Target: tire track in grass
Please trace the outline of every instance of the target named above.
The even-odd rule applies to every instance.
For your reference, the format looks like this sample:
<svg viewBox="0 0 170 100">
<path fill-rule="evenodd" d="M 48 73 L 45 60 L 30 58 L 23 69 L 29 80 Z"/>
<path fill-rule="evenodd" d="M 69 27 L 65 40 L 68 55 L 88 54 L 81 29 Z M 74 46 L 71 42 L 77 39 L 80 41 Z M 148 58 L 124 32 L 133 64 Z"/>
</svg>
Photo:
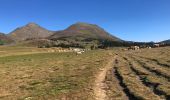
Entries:
<svg viewBox="0 0 170 100">
<path fill-rule="evenodd" d="M 141 67 L 143 66 L 139 64 L 141 63 L 138 63 L 135 59 L 130 57 L 131 60 L 129 61 L 130 63 L 131 69 L 139 76 L 143 83 L 144 84 L 152 89 L 155 94 L 161 96 L 162 98 L 163 99 L 170 100 L 170 91 L 169 86 L 170 88 L 170 82 L 165 78 L 161 76 L 159 76 L 143 67 Z M 164 89 L 158 88 L 160 87 L 164 87 Z M 130 62 L 131 61 L 133 62 Z"/>
<path fill-rule="evenodd" d="M 116 73 L 118 77 L 121 82 L 123 88 L 124 86 L 125 90 L 125 91 L 129 97 L 130 100 L 161 100 L 161 98 L 153 93 L 154 92 L 149 89 L 151 88 L 149 88 L 142 83 L 139 77 L 140 76 L 135 75 L 135 73 L 131 70 L 129 65 L 128 65 L 127 61 L 125 61 L 121 56 L 120 58 L 122 59 L 119 59 L 120 63 L 115 69 L 116 71 Z"/>
<path fill-rule="evenodd" d="M 114 67 L 114 72 L 115 76 L 117 79 L 123 91 L 127 96 L 128 100 L 136 100 L 137 98 L 132 94 L 130 92 L 126 85 L 123 83 L 123 78 L 119 73 L 116 67 Z"/>
<path fill-rule="evenodd" d="M 165 67 L 170 68 L 170 64 L 166 63 L 162 63 L 157 59 L 147 57 L 139 56 L 138 57 L 145 59 L 150 60 L 159 65 Z M 137 56 L 137 55 L 136 54 L 136 56 Z"/>
<path fill-rule="evenodd" d="M 170 81 L 170 76 L 169 71 L 168 71 L 164 69 L 159 66 L 156 66 L 156 67 L 152 65 L 147 62 L 142 61 L 138 58 L 133 56 L 133 57 L 131 58 L 136 59 L 137 62 L 139 62 L 139 64 L 143 65 L 141 66 L 148 70 L 155 73 L 156 75 L 164 77 L 169 81 Z"/>
<path fill-rule="evenodd" d="M 114 64 L 113 68 L 108 71 L 107 74 L 106 78 L 105 79 L 106 83 L 108 87 L 107 91 L 106 91 L 109 98 L 109 100 L 129 100 L 129 98 L 125 92 L 123 86 L 122 88 L 121 83 L 117 77 L 116 74 L 114 67 L 115 65 L 115 61 Z"/>
</svg>

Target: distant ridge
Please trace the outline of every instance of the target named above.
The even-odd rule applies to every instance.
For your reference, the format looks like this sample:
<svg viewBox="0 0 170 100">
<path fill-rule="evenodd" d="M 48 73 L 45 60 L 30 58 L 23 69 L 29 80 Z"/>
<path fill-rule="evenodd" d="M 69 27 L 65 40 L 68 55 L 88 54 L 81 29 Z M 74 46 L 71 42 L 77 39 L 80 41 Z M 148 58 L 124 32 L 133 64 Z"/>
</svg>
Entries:
<svg viewBox="0 0 170 100">
<path fill-rule="evenodd" d="M 161 42 L 161 43 L 170 44 L 170 39 L 166 40 Z"/>
</svg>

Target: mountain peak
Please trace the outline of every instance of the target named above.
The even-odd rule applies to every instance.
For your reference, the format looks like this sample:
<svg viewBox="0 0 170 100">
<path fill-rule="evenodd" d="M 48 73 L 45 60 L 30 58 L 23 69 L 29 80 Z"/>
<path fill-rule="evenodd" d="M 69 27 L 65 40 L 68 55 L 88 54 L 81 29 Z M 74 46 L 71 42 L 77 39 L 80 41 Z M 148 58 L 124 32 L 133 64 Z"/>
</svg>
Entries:
<svg viewBox="0 0 170 100">
<path fill-rule="evenodd" d="M 88 30 L 91 29 L 89 30 L 98 29 L 103 29 L 98 26 L 94 24 L 91 24 L 83 22 L 76 22 L 78 23 L 72 24 L 69 28 L 68 26 L 67 30 Z"/>
<path fill-rule="evenodd" d="M 78 22 L 72 25 L 86 26 L 98 26 L 96 24 L 92 24 L 84 22 Z"/>
<path fill-rule="evenodd" d="M 91 25 L 91 24 L 84 22 L 77 22 L 74 24 L 86 25 Z"/>
<path fill-rule="evenodd" d="M 32 22 L 30 23 L 29 23 L 25 26 L 31 26 L 29 27 L 36 26 L 40 26 L 37 24 Z"/>
<path fill-rule="evenodd" d="M 34 39 L 45 38 L 53 34 L 53 32 L 45 29 L 45 28 L 42 27 L 35 23 L 28 23 L 28 24 L 22 27 L 16 29 L 10 33 L 11 38 L 12 38 L 16 41 L 21 41 L 29 39 Z"/>
</svg>

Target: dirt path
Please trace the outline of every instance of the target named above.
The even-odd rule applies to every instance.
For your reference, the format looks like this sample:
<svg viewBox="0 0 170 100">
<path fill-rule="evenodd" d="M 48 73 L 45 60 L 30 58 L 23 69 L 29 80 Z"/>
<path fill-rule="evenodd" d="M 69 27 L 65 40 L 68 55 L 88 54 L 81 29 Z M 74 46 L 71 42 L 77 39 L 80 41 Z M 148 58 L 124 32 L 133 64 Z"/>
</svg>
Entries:
<svg viewBox="0 0 170 100">
<path fill-rule="evenodd" d="M 113 63 L 115 58 L 116 58 L 116 55 L 114 58 L 110 59 L 107 65 L 102 69 L 100 71 L 96 76 L 95 82 L 94 85 L 95 83 L 94 87 L 94 91 L 95 99 L 98 100 L 108 100 L 105 89 L 106 88 L 106 84 L 104 82 L 106 74 L 109 69 L 113 67 Z"/>
</svg>

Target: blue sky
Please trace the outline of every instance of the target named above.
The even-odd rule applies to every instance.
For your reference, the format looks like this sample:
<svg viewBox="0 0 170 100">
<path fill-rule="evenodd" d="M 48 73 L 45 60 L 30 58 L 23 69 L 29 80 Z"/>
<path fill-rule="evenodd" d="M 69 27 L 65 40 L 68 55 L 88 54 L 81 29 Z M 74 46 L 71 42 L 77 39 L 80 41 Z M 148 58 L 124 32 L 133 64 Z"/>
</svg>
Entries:
<svg viewBox="0 0 170 100">
<path fill-rule="evenodd" d="M 24 25 L 30 22 L 34 22 L 50 30 L 62 30 L 66 28 L 70 25 L 77 22 L 85 22 L 99 25 L 100 26 L 110 33 L 116 36 L 125 40 L 142 41 L 159 41 L 163 40 L 170 39 L 170 0 L 0 0 L 0 32 L 8 33 L 12 31 L 16 28 Z"/>
</svg>

